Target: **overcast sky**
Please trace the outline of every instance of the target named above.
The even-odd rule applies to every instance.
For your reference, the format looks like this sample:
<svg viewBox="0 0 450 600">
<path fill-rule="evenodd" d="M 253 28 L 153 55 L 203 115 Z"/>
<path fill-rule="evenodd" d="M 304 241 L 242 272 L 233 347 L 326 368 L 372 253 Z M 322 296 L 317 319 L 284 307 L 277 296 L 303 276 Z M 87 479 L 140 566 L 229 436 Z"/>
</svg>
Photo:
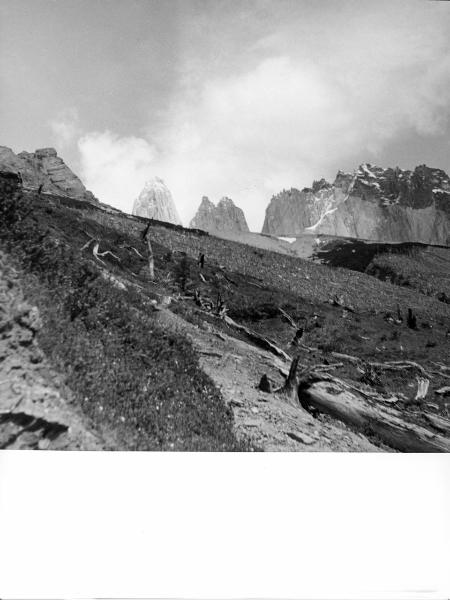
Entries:
<svg viewBox="0 0 450 600">
<path fill-rule="evenodd" d="M 99 199 L 129 212 L 146 179 L 154 175 L 162 176 L 172 193 L 182 219 L 187 225 L 205 194 L 215 203 L 226 194 L 244 209 L 251 229 L 260 230 L 270 196 L 284 188 L 308 186 L 321 176 L 333 180 L 338 169 L 351 170 L 362 162 L 409 168 L 425 163 L 450 172 L 450 2 L 303 0 L 292 1 L 172 0 L 0 0 L 0 143 L 18 152 L 52 145 Z"/>
</svg>

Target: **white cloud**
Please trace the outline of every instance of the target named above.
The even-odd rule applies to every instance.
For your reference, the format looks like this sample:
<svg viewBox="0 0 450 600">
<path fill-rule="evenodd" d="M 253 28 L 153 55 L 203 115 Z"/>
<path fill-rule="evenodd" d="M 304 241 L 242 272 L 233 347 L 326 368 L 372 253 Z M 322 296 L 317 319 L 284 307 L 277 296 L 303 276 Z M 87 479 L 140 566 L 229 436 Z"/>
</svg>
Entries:
<svg viewBox="0 0 450 600">
<path fill-rule="evenodd" d="M 332 3 L 326 11 L 278 22 L 275 30 L 258 43 L 250 43 L 240 62 L 230 49 L 230 65 L 236 63 L 236 68 L 211 68 L 196 56 L 196 77 L 182 76 L 182 91 L 173 99 L 164 116 L 165 130 L 157 131 L 154 123 L 149 125 L 147 139 L 132 137 L 122 138 L 110 132 L 86 134 L 78 142 L 85 184 L 101 199 L 128 211 L 147 178 L 154 174 L 163 177 L 171 191 L 183 222 L 188 224 L 204 194 L 214 201 L 227 194 L 244 209 L 251 229 L 260 230 L 264 217 L 264 210 L 272 194 L 291 186 L 302 187 L 323 176 L 333 178 L 337 169 L 369 160 L 382 162 L 383 150 L 391 140 L 398 141 L 412 133 L 418 136 L 438 135 L 450 122 L 450 42 L 447 34 L 449 15 L 426 4 L 388 2 L 381 5 L 377 3 L 351 3 L 340 10 Z M 192 74 L 192 61 L 186 64 L 185 74 Z"/>
<path fill-rule="evenodd" d="M 121 137 L 109 131 L 103 132 L 91 132 L 84 135 L 78 140 L 78 148 L 80 153 L 81 171 L 80 175 L 86 187 L 94 193 L 101 201 L 114 206 L 126 212 L 131 213 L 133 202 L 141 190 L 145 182 L 153 173 L 152 166 L 155 154 L 154 148 L 144 139 L 135 137 Z"/>
<path fill-rule="evenodd" d="M 320 176 L 333 177 L 337 168 L 352 160 L 355 165 L 368 159 L 376 160 L 388 142 L 413 132 L 417 135 L 437 135 L 450 121 L 450 45 L 446 35 L 446 21 L 413 4 L 405 13 L 405 5 L 384 6 L 385 14 L 373 14 L 374 9 L 364 2 L 364 11 L 337 16 L 299 31 L 287 27 L 262 46 L 266 55 L 268 45 L 272 56 L 266 56 L 245 72 L 224 77 L 207 75 L 196 93 L 182 96 L 171 108 L 171 125 L 157 143 L 165 152 L 157 158 L 156 167 L 168 181 L 175 195 L 183 200 L 181 212 L 185 219 L 192 215 L 204 193 L 216 200 L 223 195 L 230 195 L 244 209 L 251 228 L 258 229 L 262 224 L 265 208 L 272 194 L 292 185 L 304 187 Z"/>
<path fill-rule="evenodd" d="M 79 118 L 77 109 L 73 108 L 67 108 L 59 113 L 57 117 L 49 122 L 50 127 L 57 147 L 60 148 L 64 148 L 71 144 L 81 132 L 79 124 Z"/>
</svg>

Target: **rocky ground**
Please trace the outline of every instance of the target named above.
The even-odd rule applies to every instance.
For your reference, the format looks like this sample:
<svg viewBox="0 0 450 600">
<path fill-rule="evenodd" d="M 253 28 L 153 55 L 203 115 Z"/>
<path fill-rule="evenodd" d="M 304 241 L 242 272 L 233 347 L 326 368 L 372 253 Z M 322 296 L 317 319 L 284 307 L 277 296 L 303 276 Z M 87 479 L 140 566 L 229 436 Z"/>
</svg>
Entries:
<svg viewBox="0 0 450 600">
<path fill-rule="evenodd" d="M 40 449 L 99 450 L 113 447 L 113 442 L 104 440 L 91 426 L 80 410 L 74 403 L 71 390 L 64 385 L 63 377 L 54 371 L 39 346 L 36 336 L 42 326 L 38 308 L 25 301 L 16 270 L 12 267 L 11 262 L 5 254 L 0 252 L 0 449 Z"/>
</svg>

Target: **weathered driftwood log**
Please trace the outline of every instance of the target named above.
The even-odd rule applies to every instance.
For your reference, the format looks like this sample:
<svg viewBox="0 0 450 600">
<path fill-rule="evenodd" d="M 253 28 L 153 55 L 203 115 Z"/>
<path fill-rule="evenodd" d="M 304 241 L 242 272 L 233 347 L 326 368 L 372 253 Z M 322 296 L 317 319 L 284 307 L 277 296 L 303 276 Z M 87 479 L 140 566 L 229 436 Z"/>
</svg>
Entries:
<svg viewBox="0 0 450 600">
<path fill-rule="evenodd" d="M 99 257 L 100 256 L 104 256 L 108 254 L 109 254 L 115 258 L 120 262 L 120 258 L 115 255 L 111 252 L 110 251 L 100 252 L 99 249 L 99 243 L 101 242 L 96 241 L 93 248 L 93 253 L 94 257 L 102 263 L 105 264 Z"/>
<path fill-rule="evenodd" d="M 366 362 L 367 365 L 384 370 L 401 370 L 414 368 L 420 372 L 425 378 L 430 378 L 430 373 L 438 374 L 443 377 L 449 377 L 444 374 L 439 372 L 425 370 L 420 364 L 413 361 L 406 360 L 394 361 L 388 361 L 384 363 L 378 362 L 369 362 L 365 361 L 359 357 L 354 356 L 337 352 L 330 353 L 336 358 L 343 359 L 358 365 Z"/>
<path fill-rule="evenodd" d="M 311 409 L 327 414 L 357 429 L 365 434 L 372 433 L 388 446 L 403 452 L 450 452 L 450 421 L 439 417 L 439 428 L 434 424 L 433 419 L 427 419 L 427 415 L 422 415 L 432 427 L 413 422 L 413 417 L 394 408 L 385 406 L 380 402 L 349 389 L 338 380 L 330 377 L 313 375 L 309 375 L 302 379 L 298 388 L 299 401 L 304 408 Z"/>
<path fill-rule="evenodd" d="M 120 258 L 111 252 L 110 251 L 100 252 L 99 249 L 100 241 L 91 236 L 85 232 L 89 237 L 90 239 L 80 248 L 80 252 L 86 249 L 94 242 L 94 244 L 92 252 L 95 258 L 101 263 L 106 266 L 104 261 L 98 257 L 102 256 L 106 256 L 108 254 L 114 257 L 118 261 L 120 262 Z"/>
<path fill-rule="evenodd" d="M 242 332 L 256 345 L 264 349 L 269 351 L 277 356 L 281 357 L 288 361 L 291 361 L 291 357 L 281 349 L 277 347 L 274 343 L 266 338 L 242 325 L 237 323 L 231 318 L 225 314 L 222 319 L 230 326 Z"/>
</svg>

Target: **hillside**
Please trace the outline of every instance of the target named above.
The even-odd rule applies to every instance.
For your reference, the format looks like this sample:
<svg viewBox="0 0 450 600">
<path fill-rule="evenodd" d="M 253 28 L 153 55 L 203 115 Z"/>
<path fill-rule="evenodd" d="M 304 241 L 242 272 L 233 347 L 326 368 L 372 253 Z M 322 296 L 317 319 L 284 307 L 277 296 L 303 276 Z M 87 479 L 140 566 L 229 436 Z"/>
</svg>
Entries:
<svg viewBox="0 0 450 600">
<path fill-rule="evenodd" d="M 155 281 L 149 280 L 147 246 L 141 237 L 148 220 L 66 197 L 22 189 L 16 177 L 5 172 L 0 178 L 2 215 L 0 229 L 3 277 L 7 282 L 2 301 L 2 343 L 23 367 L 19 379 L 28 382 L 38 364 L 48 394 L 15 399 L 16 379 L 13 364 L 0 362 L 0 380 L 9 392 L 1 396 L 0 438 L 4 447 L 43 447 L 190 450 L 424 451 L 449 449 L 448 398 L 450 305 L 413 289 L 395 285 L 360 272 L 320 264 L 215 237 L 201 231 L 150 220 L 150 232 L 155 262 Z M 371 419 L 354 416 L 354 406 L 347 415 L 316 398 L 324 381 L 330 386 L 344 385 L 345 402 L 354 402 L 353 393 Z M 38 314 L 41 326 L 29 329 L 15 304 L 24 302 Z M 292 358 L 299 358 L 299 387 L 276 392 L 285 385 Z M 20 324 L 29 332 L 25 342 L 11 342 L 10 334 Z M 63 410 L 52 409 L 50 399 L 56 392 Z M 423 400 L 417 392 L 426 378 L 430 384 Z M 417 320 L 414 328 L 406 326 L 408 308 Z M 204 270 L 196 264 L 199 252 L 206 254 Z M 385 432 L 385 419 L 391 420 L 389 434 Z M 268 385 L 257 388 L 263 375 Z"/>
</svg>

